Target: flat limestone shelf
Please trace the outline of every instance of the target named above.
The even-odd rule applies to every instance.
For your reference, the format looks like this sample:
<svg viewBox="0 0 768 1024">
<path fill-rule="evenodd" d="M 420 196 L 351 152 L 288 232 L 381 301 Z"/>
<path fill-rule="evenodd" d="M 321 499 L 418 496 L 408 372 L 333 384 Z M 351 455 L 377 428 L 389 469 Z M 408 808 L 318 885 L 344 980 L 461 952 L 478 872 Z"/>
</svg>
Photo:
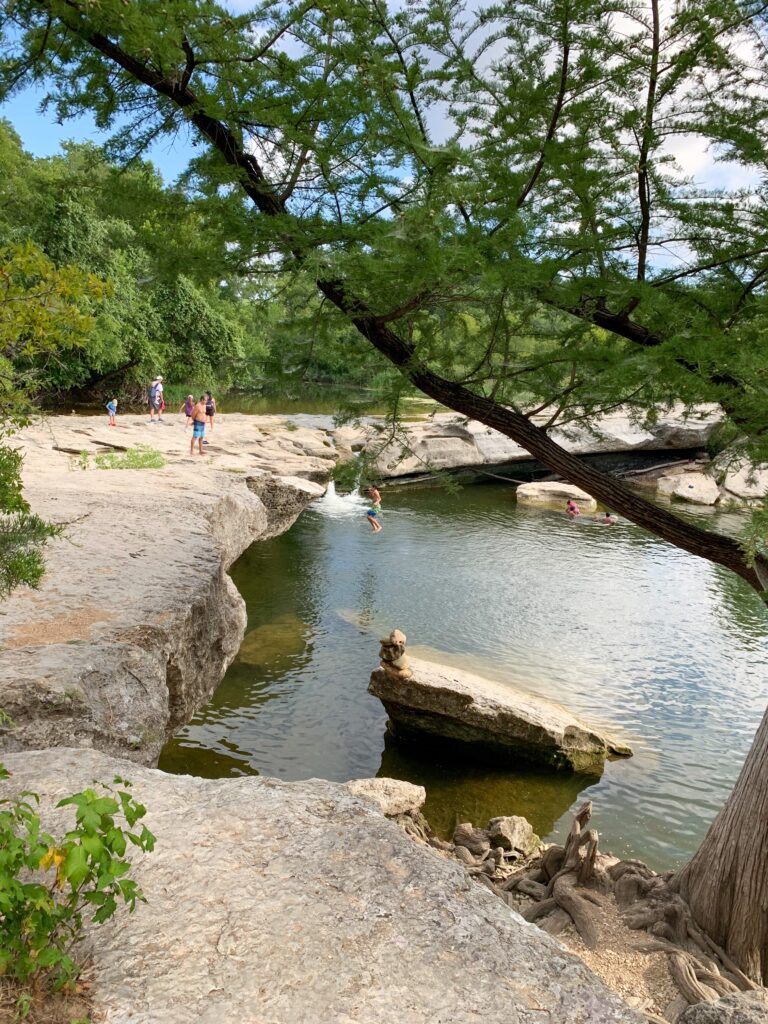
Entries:
<svg viewBox="0 0 768 1024">
<path fill-rule="evenodd" d="M 633 755 L 628 746 L 602 734 L 557 704 L 460 670 L 410 658 L 411 677 L 402 679 L 380 667 L 372 673 L 368 691 L 381 700 L 390 718 L 390 727 L 393 734 L 407 737 L 416 735 L 461 744 L 470 755 L 480 759 L 490 759 L 497 764 L 526 762 L 568 771 L 601 772 L 606 757 Z"/>
<path fill-rule="evenodd" d="M 189 454 L 190 435 L 181 416 L 151 426 L 143 416 L 120 416 L 118 429 L 108 430 L 104 417 L 48 416 L 13 437 L 24 457 L 24 491 L 33 511 L 65 530 L 45 548 L 46 573 L 38 590 L 19 588 L 3 602 L 0 617 L 0 705 L 12 722 L 0 723 L 0 752 L 52 746 L 94 747 L 147 764 L 155 762 L 164 743 L 208 699 L 239 649 L 246 624 L 245 606 L 226 570 L 251 543 L 283 533 L 311 501 L 322 494 L 336 457 L 321 431 L 293 430 L 235 414 L 218 419 L 204 458 Z M 163 468 L 104 470 L 95 460 L 109 445 L 153 447 L 167 460 Z"/>
<path fill-rule="evenodd" d="M 40 794 L 43 824 L 57 835 L 72 827 L 72 808 L 54 809 L 59 799 L 99 780 L 129 777 L 135 797 L 147 807 L 146 824 L 158 840 L 152 854 L 134 853 L 132 874 L 147 899 L 131 915 L 121 911 L 101 928 L 89 925 L 80 955 L 91 958 L 89 974 L 95 1019 L 107 1024 L 479 1024 L 642 1024 L 642 1019 L 555 939 L 525 921 L 489 891 L 469 880 L 462 866 L 415 842 L 379 810 L 368 795 L 321 779 L 291 784 L 265 777 L 215 780 L 169 775 L 87 750 L 58 749 L 10 755 L 5 759 L 12 778 L 0 784 L 0 797 L 31 788 Z"/>
</svg>

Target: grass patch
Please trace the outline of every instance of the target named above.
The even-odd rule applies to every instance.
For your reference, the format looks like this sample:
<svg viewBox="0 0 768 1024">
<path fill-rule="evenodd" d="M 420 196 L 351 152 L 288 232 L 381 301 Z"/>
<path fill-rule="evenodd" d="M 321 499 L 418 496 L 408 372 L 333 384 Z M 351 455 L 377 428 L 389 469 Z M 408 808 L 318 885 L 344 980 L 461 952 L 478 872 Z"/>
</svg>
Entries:
<svg viewBox="0 0 768 1024">
<path fill-rule="evenodd" d="M 162 453 L 155 449 L 144 445 L 137 445 L 124 453 L 116 452 L 108 452 L 94 456 L 94 461 L 97 468 L 107 470 L 138 469 L 156 469 L 163 468 L 166 464 L 166 460 Z"/>
<path fill-rule="evenodd" d="M 70 989 L 54 992 L 34 991 L 30 992 L 28 987 L 13 978 L 0 978 L 0 1023 L 5 1024 L 65 1024 L 92 1024 L 88 987 L 78 984 Z"/>
</svg>

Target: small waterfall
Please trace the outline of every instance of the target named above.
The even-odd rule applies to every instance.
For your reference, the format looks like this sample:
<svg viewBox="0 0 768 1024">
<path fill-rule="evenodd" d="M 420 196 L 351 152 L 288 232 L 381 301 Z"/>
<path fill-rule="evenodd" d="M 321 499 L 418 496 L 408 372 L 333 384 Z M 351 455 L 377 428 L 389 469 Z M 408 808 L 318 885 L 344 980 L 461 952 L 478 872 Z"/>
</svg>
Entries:
<svg viewBox="0 0 768 1024">
<path fill-rule="evenodd" d="M 312 505 L 313 510 L 330 518 L 350 518 L 360 516 L 371 503 L 362 495 L 357 487 L 349 494 L 337 494 L 335 482 L 331 481 L 324 496 Z"/>
</svg>

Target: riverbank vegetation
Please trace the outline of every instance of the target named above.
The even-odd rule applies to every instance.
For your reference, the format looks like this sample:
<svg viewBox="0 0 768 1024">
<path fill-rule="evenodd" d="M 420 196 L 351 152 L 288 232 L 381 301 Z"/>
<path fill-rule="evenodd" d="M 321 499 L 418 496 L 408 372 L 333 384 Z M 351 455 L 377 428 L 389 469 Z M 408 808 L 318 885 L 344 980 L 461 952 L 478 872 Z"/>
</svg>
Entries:
<svg viewBox="0 0 768 1024">
<path fill-rule="evenodd" d="M 56 1020 L 59 1001 L 50 994 L 63 992 L 62 1008 L 67 1021 L 71 1020 L 71 1005 L 65 994 L 74 993 L 83 964 L 77 948 L 85 937 L 85 921 L 100 924 L 110 919 L 122 903 L 131 913 L 144 897 L 136 882 L 129 877 L 131 863 L 124 857 L 129 845 L 149 853 L 154 847 L 154 835 L 140 822 L 147 811 L 132 795 L 128 781 L 115 779 L 120 788 L 87 789 L 60 800 L 56 806 L 74 808 L 74 827 L 58 838 L 43 830 L 37 807 L 38 798 L 32 792 L 0 801 L 0 1014 L 11 1009 L 13 1019 L 37 1021 L 41 1005 L 44 1020 Z M 10 777 L 0 764 L 0 781 Z"/>
<path fill-rule="evenodd" d="M 40 400 L 49 406 L 117 398 L 144 403 L 147 384 L 159 371 L 182 401 L 189 386 L 246 390 L 308 380 L 362 384 L 371 382 L 371 352 L 352 329 L 331 325 L 319 313 L 320 301 L 312 284 L 288 274 L 250 275 L 239 251 L 231 248 L 232 231 L 223 210 L 214 210 L 193 179 L 167 187 L 150 163 L 139 160 L 125 168 L 92 144 L 66 144 L 60 156 L 33 158 L 8 122 L 0 121 L 0 171 L 3 181 L 0 209 L 0 246 L 25 247 L 71 277 L 101 282 L 101 294 L 90 305 L 91 323 L 78 345 L 49 344 L 43 352 L 12 352 L 11 363 Z"/>
<path fill-rule="evenodd" d="M 184 184 L 201 198 L 188 249 L 171 245 L 167 287 L 189 314 L 174 334 L 167 300 L 156 294 L 158 333 L 193 336 L 198 316 L 211 315 L 218 354 L 200 352 L 200 366 L 230 359 L 235 345 L 221 302 L 196 246 L 218 253 L 250 280 L 280 275 L 320 294 L 310 305 L 344 344 L 354 333 L 400 372 L 402 383 L 513 438 L 541 461 L 610 507 L 670 542 L 731 569 L 762 593 L 768 589 L 765 537 L 754 533 L 751 548 L 693 525 L 637 496 L 627 485 L 586 465 L 550 439 L 547 427 L 628 403 L 641 417 L 670 402 L 719 401 L 755 462 L 768 460 L 765 329 L 768 233 L 764 214 L 766 55 L 763 5 L 726 0 L 684 0 L 665 12 L 658 0 L 616 8 L 600 0 L 552 0 L 464 9 L 457 3 L 432 0 L 393 14 L 382 4 L 314 6 L 264 3 L 238 16 L 212 2 L 182 0 L 167 8 L 151 3 L 6 0 L 3 17 L 8 55 L 1 69 L 5 92 L 44 76 L 61 118 L 92 109 L 122 160 L 136 160 L 148 139 L 190 130 L 205 148 L 192 162 Z M 695 918 L 748 974 L 768 980 L 767 873 L 768 814 L 754 815 L 754 793 L 768 793 L 768 730 L 762 729 L 734 796 L 679 882 Z M 704 184 L 674 161 L 675 143 L 685 138 L 736 173 Z M 107 186 L 116 210 L 129 190 L 125 173 Z M 159 269 L 166 259 L 143 240 L 143 258 Z M 158 193 L 158 231 L 163 236 L 164 199 Z M 183 201 L 172 211 L 182 224 L 188 211 Z"/>
</svg>

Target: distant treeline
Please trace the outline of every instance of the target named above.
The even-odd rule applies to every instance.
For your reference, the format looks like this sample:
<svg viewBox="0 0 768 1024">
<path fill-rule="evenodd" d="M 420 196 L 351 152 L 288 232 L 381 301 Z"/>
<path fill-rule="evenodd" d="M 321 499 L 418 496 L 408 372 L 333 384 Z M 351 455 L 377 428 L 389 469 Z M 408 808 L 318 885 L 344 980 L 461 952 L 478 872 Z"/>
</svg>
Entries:
<svg viewBox="0 0 768 1024">
<path fill-rule="evenodd" d="M 34 382 L 34 394 L 45 403 L 98 400 L 109 394 L 135 400 L 143 396 L 147 381 L 160 372 L 169 384 L 243 390 L 308 381 L 373 384 L 379 372 L 383 384 L 391 374 L 345 324 L 324 319 L 312 282 L 277 271 L 267 279 L 250 276 L 242 238 L 234 240 L 228 229 L 225 201 L 197 191 L 193 175 L 168 187 L 150 163 L 136 162 L 126 169 L 113 164 L 99 148 L 89 144 L 65 144 L 61 155 L 38 159 L 27 153 L 9 122 L 0 120 L 0 262 L 9 260 L 20 246 L 34 246 L 58 268 L 72 268 L 107 285 L 90 303 L 91 326 L 84 344 L 31 355 L 21 349 L 15 356 L 15 369 Z"/>
</svg>

